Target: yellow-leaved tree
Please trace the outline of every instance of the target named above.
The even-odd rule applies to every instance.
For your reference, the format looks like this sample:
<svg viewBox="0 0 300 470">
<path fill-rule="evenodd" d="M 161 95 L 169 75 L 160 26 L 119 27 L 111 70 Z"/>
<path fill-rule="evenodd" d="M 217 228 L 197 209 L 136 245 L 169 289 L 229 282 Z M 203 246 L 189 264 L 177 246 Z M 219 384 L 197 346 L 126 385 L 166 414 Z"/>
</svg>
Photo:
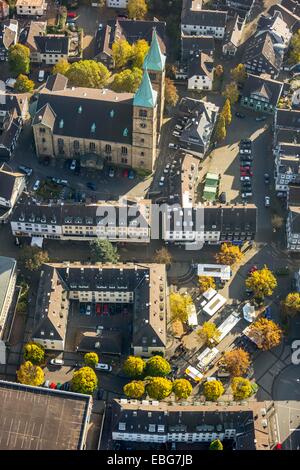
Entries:
<svg viewBox="0 0 300 470">
<path fill-rule="evenodd" d="M 238 246 L 233 245 L 229 243 L 223 243 L 220 248 L 220 252 L 215 255 L 215 259 L 219 264 L 230 265 L 230 266 L 235 264 L 241 261 L 243 257 L 243 254 Z"/>
<path fill-rule="evenodd" d="M 271 271 L 265 265 L 264 268 L 255 271 L 251 273 L 248 277 L 245 282 L 247 288 L 252 290 L 255 298 L 262 299 L 267 296 L 271 296 L 274 290 L 277 286 L 277 281 L 275 277 Z"/>
<path fill-rule="evenodd" d="M 177 293 L 174 292 L 170 294 L 170 305 L 172 320 L 179 320 L 183 322 L 186 322 L 188 318 L 188 305 L 192 304 L 192 299 L 190 295 L 184 295 Z"/>
</svg>

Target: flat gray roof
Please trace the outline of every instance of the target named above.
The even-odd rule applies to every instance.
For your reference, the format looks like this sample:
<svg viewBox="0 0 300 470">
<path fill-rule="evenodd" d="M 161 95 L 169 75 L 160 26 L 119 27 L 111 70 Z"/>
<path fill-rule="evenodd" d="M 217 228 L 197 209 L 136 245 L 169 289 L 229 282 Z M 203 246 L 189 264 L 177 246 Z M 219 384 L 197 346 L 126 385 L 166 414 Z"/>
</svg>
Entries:
<svg viewBox="0 0 300 470">
<path fill-rule="evenodd" d="M 0 450 L 74 450 L 81 449 L 84 443 L 85 430 L 90 410 L 89 404 L 91 399 L 88 395 L 83 395 L 38 387 L 34 387 L 10 382 L 0 381 Z"/>
</svg>

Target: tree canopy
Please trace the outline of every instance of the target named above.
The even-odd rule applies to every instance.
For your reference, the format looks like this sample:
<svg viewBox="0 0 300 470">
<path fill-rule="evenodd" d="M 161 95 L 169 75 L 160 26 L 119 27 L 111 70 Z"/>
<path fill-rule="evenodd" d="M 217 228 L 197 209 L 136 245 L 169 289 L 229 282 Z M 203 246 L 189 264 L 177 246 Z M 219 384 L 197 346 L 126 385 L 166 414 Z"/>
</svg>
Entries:
<svg viewBox="0 0 300 470">
<path fill-rule="evenodd" d="M 293 34 L 290 45 L 289 62 L 292 64 L 298 64 L 300 61 L 300 29 L 297 29 L 299 30 Z"/>
<path fill-rule="evenodd" d="M 224 388 L 222 384 L 219 380 L 213 380 L 211 381 L 206 381 L 203 388 L 204 390 L 204 394 L 207 400 L 212 401 L 217 401 L 220 396 L 224 394 Z"/>
<path fill-rule="evenodd" d="M 173 383 L 173 392 L 178 399 L 187 399 L 190 395 L 192 391 L 192 386 L 190 382 L 188 380 L 184 379 L 176 379 Z"/>
<path fill-rule="evenodd" d="M 197 333 L 203 342 L 204 342 L 208 345 L 210 344 L 210 340 L 213 339 L 217 341 L 220 335 L 220 332 L 214 322 L 204 322 L 201 327 L 198 331 Z"/>
<path fill-rule="evenodd" d="M 80 87 L 97 88 L 101 88 L 107 85 L 108 80 L 111 74 L 103 63 L 92 60 L 80 60 L 80 61 L 72 63 L 66 73 L 66 75 L 69 80 L 70 85 Z"/>
<path fill-rule="evenodd" d="M 147 13 L 147 5 L 145 0 L 128 0 L 128 7 L 127 5 L 128 11 L 128 15 L 130 19 L 142 20 L 145 16 Z"/>
<path fill-rule="evenodd" d="M 20 259 L 24 264 L 25 268 L 31 271 L 37 271 L 42 265 L 43 264 L 48 262 L 49 258 L 48 253 L 35 246 L 34 247 L 28 246 L 26 246 L 21 250 L 20 255 Z"/>
<path fill-rule="evenodd" d="M 112 57 L 114 61 L 115 68 L 119 69 L 125 66 L 132 57 L 132 47 L 128 42 L 126 39 L 117 39 L 112 45 Z"/>
<path fill-rule="evenodd" d="M 98 239 L 90 243 L 91 248 L 91 252 L 93 260 L 96 261 L 106 263 L 117 263 L 119 260 L 119 255 L 117 251 L 117 248 L 113 246 L 111 242 L 107 239 L 102 240 Z"/>
<path fill-rule="evenodd" d="M 207 276 L 199 276 L 198 279 L 199 285 L 199 289 L 200 293 L 204 293 L 206 291 L 210 288 L 211 288 L 215 289 L 216 285 L 213 277 Z"/>
<path fill-rule="evenodd" d="M 223 75 L 224 71 L 223 66 L 220 64 L 218 64 L 215 68 L 215 73 L 217 77 L 221 77 Z"/>
<path fill-rule="evenodd" d="M 236 82 L 242 83 L 246 80 L 247 76 L 247 72 L 244 64 L 240 63 L 234 68 L 230 71 L 232 79 Z"/>
<path fill-rule="evenodd" d="M 146 364 L 145 373 L 148 376 L 156 377 L 159 376 L 164 376 L 168 375 L 171 371 L 171 367 L 168 361 L 162 357 L 158 355 L 154 356 L 153 356 L 149 359 L 148 360 Z"/>
<path fill-rule="evenodd" d="M 43 384 L 44 382 L 44 373 L 42 369 L 37 365 L 32 364 L 32 362 L 28 361 L 27 361 L 22 364 L 17 372 L 17 377 L 19 382 L 23 384 L 35 386 L 39 386 Z"/>
<path fill-rule="evenodd" d="M 72 391 L 80 393 L 87 394 L 91 395 L 97 388 L 98 381 L 97 377 L 94 371 L 91 367 L 85 366 L 74 372 L 71 382 Z"/>
<path fill-rule="evenodd" d="M 71 65 L 67 60 L 63 59 L 61 59 L 54 65 L 52 70 L 52 74 L 56 74 L 59 73 L 66 76 L 68 71 L 69 70 Z"/>
<path fill-rule="evenodd" d="M 252 395 L 254 390 L 253 389 L 251 382 L 247 379 L 242 377 L 234 377 L 232 380 L 231 384 L 231 388 L 233 393 L 234 400 L 239 401 L 239 400 L 243 400 L 248 398 Z"/>
<path fill-rule="evenodd" d="M 261 270 L 257 270 L 252 272 L 248 277 L 245 282 L 247 288 L 252 290 L 256 298 L 260 298 L 262 299 L 267 296 L 271 296 L 274 290 L 277 286 L 277 281 L 275 277 L 271 271 L 265 266 Z"/>
<path fill-rule="evenodd" d="M 230 351 L 225 351 L 222 361 L 222 363 L 227 371 L 233 376 L 241 376 L 245 374 L 248 370 L 250 366 L 250 358 L 249 353 L 241 348 L 237 348 Z"/>
<path fill-rule="evenodd" d="M 142 68 L 144 61 L 145 58 L 148 52 L 150 47 L 147 41 L 143 39 L 141 39 L 137 41 L 132 45 L 132 55 L 131 59 L 133 67 Z"/>
<path fill-rule="evenodd" d="M 223 95 L 226 99 L 230 99 L 229 100 L 232 105 L 236 103 L 238 101 L 239 95 L 239 91 L 236 83 L 234 82 L 229 82 L 231 83 L 227 84 L 223 93 Z"/>
<path fill-rule="evenodd" d="M 35 85 L 33 81 L 29 79 L 26 75 L 20 74 L 17 78 L 14 86 L 14 90 L 18 93 L 22 93 L 31 92 L 34 90 Z"/>
<path fill-rule="evenodd" d="M 118 93 L 125 92 L 131 93 L 135 93 L 139 87 L 142 80 L 143 72 L 140 68 L 134 67 L 131 69 L 126 69 L 114 75 L 113 80 L 110 85 L 110 88 L 114 91 Z"/>
<path fill-rule="evenodd" d="M 145 361 L 141 358 L 136 356 L 129 356 L 125 361 L 123 365 L 123 370 L 126 375 L 133 378 L 142 376 L 144 372 L 146 365 Z"/>
<path fill-rule="evenodd" d="M 218 440 L 215 440 L 210 443 L 209 450 L 219 450 L 219 451 L 223 450 L 223 445 L 221 441 L 217 439 Z"/>
<path fill-rule="evenodd" d="M 230 125 L 232 120 L 231 105 L 230 100 L 227 98 L 224 105 L 222 110 L 221 113 L 224 118 L 226 126 Z"/>
<path fill-rule="evenodd" d="M 170 265 L 172 261 L 172 257 L 170 253 L 167 248 L 163 247 L 160 249 L 156 250 L 154 257 L 154 262 L 163 264 Z"/>
<path fill-rule="evenodd" d="M 249 330 L 249 335 L 251 339 L 255 342 L 258 348 L 264 350 L 268 350 L 279 345 L 282 339 L 283 333 L 280 327 L 274 322 L 265 318 L 260 318 L 255 322 L 250 325 Z"/>
<path fill-rule="evenodd" d="M 241 261 L 243 257 L 243 255 L 239 247 L 231 244 L 223 243 L 220 248 L 220 252 L 216 254 L 215 258 L 216 258 L 217 263 L 227 265 L 233 265 Z"/>
<path fill-rule="evenodd" d="M 172 393 L 173 385 L 171 381 L 165 378 L 161 377 L 153 377 L 151 378 L 150 378 L 146 386 L 146 391 L 150 398 L 157 400 L 162 400 L 166 398 Z"/>
<path fill-rule="evenodd" d="M 133 399 L 140 399 L 145 393 L 145 386 L 143 381 L 133 381 L 125 385 L 123 389 L 126 396 Z"/>
<path fill-rule="evenodd" d="M 89 352 L 84 355 L 84 362 L 87 366 L 94 367 L 95 367 L 95 365 L 99 363 L 99 358 L 97 353 L 93 352 Z"/>
<path fill-rule="evenodd" d="M 16 76 L 18 76 L 21 74 L 28 74 L 30 71 L 30 51 L 28 47 L 18 43 L 9 47 L 8 54 L 8 61 L 11 72 Z"/>
<path fill-rule="evenodd" d="M 300 312 L 300 293 L 296 292 L 293 292 L 288 294 L 282 303 L 284 310 L 285 314 L 288 316 L 293 317 L 298 313 Z"/>
<path fill-rule="evenodd" d="M 226 128 L 226 122 L 224 116 L 221 114 L 219 114 L 216 125 L 215 130 L 215 138 L 217 142 L 221 142 L 222 141 L 226 138 L 227 133 Z"/>
<path fill-rule="evenodd" d="M 192 304 L 192 298 L 188 295 L 183 295 L 178 293 L 172 292 L 169 297 L 170 299 L 170 305 L 172 320 L 179 320 L 183 322 L 186 322 L 188 318 L 188 305 Z"/>
<path fill-rule="evenodd" d="M 45 359 L 45 353 L 44 349 L 40 344 L 33 342 L 28 342 L 24 347 L 24 357 L 25 361 L 30 361 L 33 365 L 38 365 L 43 363 Z"/>
<path fill-rule="evenodd" d="M 166 105 L 171 107 L 175 107 L 179 99 L 179 97 L 177 89 L 173 82 L 170 78 L 166 77 L 165 80 L 165 101 Z"/>
</svg>

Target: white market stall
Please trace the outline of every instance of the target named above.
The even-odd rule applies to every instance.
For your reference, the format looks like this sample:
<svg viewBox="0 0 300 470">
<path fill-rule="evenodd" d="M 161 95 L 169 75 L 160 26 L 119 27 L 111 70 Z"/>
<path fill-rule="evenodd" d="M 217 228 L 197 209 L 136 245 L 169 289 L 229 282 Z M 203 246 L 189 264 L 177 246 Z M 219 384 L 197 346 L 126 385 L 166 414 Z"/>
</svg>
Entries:
<svg viewBox="0 0 300 470">
<path fill-rule="evenodd" d="M 203 375 L 199 370 L 194 367 L 190 366 L 189 365 L 185 371 L 186 375 L 193 379 L 194 381 L 199 382 L 202 380 L 203 376 Z"/>
<path fill-rule="evenodd" d="M 216 289 L 210 288 L 208 290 L 203 293 L 203 297 L 208 301 L 212 299 L 217 293 Z"/>
<path fill-rule="evenodd" d="M 196 308 L 194 304 L 190 304 L 187 306 L 188 320 L 188 325 L 191 327 L 197 327 L 198 325 L 198 320 L 197 315 Z"/>
<path fill-rule="evenodd" d="M 217 356 L 220 352 L 217 348 L 206 348 L 197 358 L 198 361 L 197 368 L 199 368 L 201 372 L 204 372 L 208 366 Z"/>
<path fill-rule="evenodd" d="M 240 320 L 241 318 L 236 315 L 238 315 L 235 311 L 233 314 L 229 315 L 223 323 L 219 326 L 218 327 L 219 332 L 221 333 L 218 339 L 218 342 L 222 341 L 226 336 L 234 327 Z"/>
<path fill-rule="evenodd" d="M 231 269 L 229 265 L 209 264 L 198 264 L 197 267 L 197 275 L 200 276 L 207 276 L 215 278 L 218 278 L 225 281 L 229 280 L 231 276 Z"/>
<path fill-rule="evenodd" d="M 227 299 L 220 294 L 218 293 L 203 307 L 203 311 L 206 313 L 210 316 L 212 316 L 217 312 L 224 306 L 227 301 Z"/>
</svg>

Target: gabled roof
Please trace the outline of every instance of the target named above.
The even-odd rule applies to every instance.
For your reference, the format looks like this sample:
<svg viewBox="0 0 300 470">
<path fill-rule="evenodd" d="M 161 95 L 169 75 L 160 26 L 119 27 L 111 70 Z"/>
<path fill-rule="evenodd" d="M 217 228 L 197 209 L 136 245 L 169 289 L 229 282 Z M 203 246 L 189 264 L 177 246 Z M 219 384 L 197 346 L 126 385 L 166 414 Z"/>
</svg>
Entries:
<svg viewBox="0 0 300 470">
<path fill-rule="evenodd" d="M 65 90 L 67 86 L 68 82 L 68 79 L 63 75 L 59 73 L 58 73 L 54 75 L 50 75 L 48 78 L 45 86 L 48 90 L 53 91 L 58 91 Z"/>
<path fill-rule="evenodd" d="M 133 103 L 134 106 L 150 108 L 154 108 L 156 106 L 157 100 L 157 93 L 152 87 L 148 72 L 149 71 L 145 70 L 143 76 L 142 81 L 139 88 L 134 96 Z"/>
<path fill-rule="evenodd" d="M 259 58 L 265 58 L 273 68 L 279 71 L 281 66 L 282 61 L 282 57 L 280 53 L 279 53 L 274 49 L 274 45 L 270 34 L 267 32 L 258 37 L 252 37 L 245 52 L 243 62 L 250 61 Z"/>
<path fill-rule="evenodd" d="M 69 44 L 69 38 L 66 36 L 52 36 L 46 35 L 44 36 L 35 36 L 34 38 L 37 48 L 40 53 L 47 54 L 64 54 L 64 55 L 68 54 Z"/>
<path fill-rule="evenodd" d="M 243 96 L 249 96 L 254 93 L 258 93 L 268 99 L 270 104 L 276 106 L 281 95 L 283 84 L 282 82 L 276 81 L 262 76 L 258 76 L 250 74 L 249 73 L 245 82 L 244 87 L 242 92 Z"/>
<path fill-rule="evenodd" d="M 147 55 L 144 60 L 143 69 L 145 70 L 147 69 L 153 71 L 163 71 L 165 67 L 166 57 L 162 53 L 159 45 L 156 30 L 154 27 L 153 31 L 152 40 L 150 48 Z"/>
<path fill-rule="evenodd" d="M 197 55 L 192 58 L 189 63 L 188 74 L 189 78 L 193 77 L 197 75 L 201 76 L 205 76 L 212 80 L 213 78 L 213 62 L 214 64 L 213 58 L 202 52 L 199 54 L 201 55 Z"/>
<path fill-rule="evenodd" d="M 56 114 L 48 103 L 38 110 L 34 118 L 33 123 L 34 124 L 41 124 L 53 129 L 55 120 L 56 118 Z"/>
<path fill-rule="evenodd" d="M 15 183 L 18 178 L 23 178 L 24 180 L 24 175 L 20 173 L 16 172 L 13 171 L 8 165 L 4 163 L 0 168 L 0 197 L 6 199 L 6 200 L 10 200 L 12 196 Z"/>
</svg>

